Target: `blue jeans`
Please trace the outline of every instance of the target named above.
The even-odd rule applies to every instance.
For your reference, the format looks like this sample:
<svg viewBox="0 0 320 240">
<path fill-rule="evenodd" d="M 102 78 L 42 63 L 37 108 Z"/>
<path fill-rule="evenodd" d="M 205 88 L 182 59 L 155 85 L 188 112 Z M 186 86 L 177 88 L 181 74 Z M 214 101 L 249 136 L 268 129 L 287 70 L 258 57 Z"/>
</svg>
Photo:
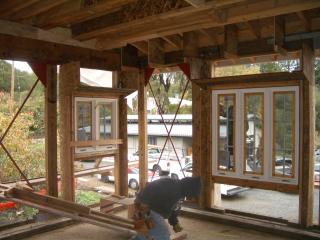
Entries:
<svg viewBox="0 0 320 240">
<path fill-rule="evenodd" d="M 149 232 L 149 236 L 148 234 L 149 239 L 148 240 L 153 238 L 155 240 L 170 240 L 170 231 L 168 225 L 163 217 L 157 213 L 153 211 L 151 211 L 151 218 L 154 224 L 154 228 L 150 229 Z M 148 239 L 144 236 L 140 234 L 139 234 L 132 239 L 135 240 L 146 240 Z"/>
</svg>

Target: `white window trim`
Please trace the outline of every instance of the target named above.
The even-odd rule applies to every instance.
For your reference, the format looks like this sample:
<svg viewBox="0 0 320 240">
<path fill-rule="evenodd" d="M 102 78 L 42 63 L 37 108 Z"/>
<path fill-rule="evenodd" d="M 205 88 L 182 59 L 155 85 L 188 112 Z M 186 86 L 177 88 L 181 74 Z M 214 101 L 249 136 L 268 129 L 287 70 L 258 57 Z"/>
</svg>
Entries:
<svg viewBox="0 0 320 240">
<path fill-rule="evenodd" d="M 119 117 L 118 112 L 118 99 L 99 98 L 79 97 L 75 97 L 74 100 L 74 129 L 75 141 L 77 141 L 77 128 L 78 122 L 77 102 L 92 102 L 92 140 L 99 140 L 100 136 L 99 132 L 100 124 L 98 106 L 99 104 L 108 103 L 112 103 L 112 116 L 111 123 L 112 135 L 112 139 L 118 139 L 118 122 Z M 84 147 L 79 148 L 79 147 L 75 148 L 75 152 L 77 153 L 100 152 L 100 151 L 111 150 L 117 149 L 117 145 L 110 145 L 106 146 Z"/>
<path fill-rule="evenodd" d="M 228 177 L 258 181 L 264 181 L 276 183 L 289 184 L 298 185 L 299 167 L 299 91 L 299 87 L 295 86 L 290 87 L 278 87 L 262 88 L 240 89 L 216 90 L 212 90 L 212 176 L 219 176 Z M 272 127 L 273 113 L 273 92 L 283 92 L 291 91 L 295 93 L 295 161 L 295 173 L 294 178 L 275 176 L 272 175 L 272 165 L 273 131 Z M 244 151 L 243 152 L 244 146 L 243 136 L 244 128 L 244 93 L 264 93 L 264 170 L 263 175 L 247 174 L 244 173 L 243 159 Z M 217 169 L 218 147 L 218 118 L 217 120 L 218 112 L 217 102 L 219 94 L 233 94 L 236 93 L 236 104 L 235 143 L 235 165 L 236 169 L 235 173 Z"/>
</svg>

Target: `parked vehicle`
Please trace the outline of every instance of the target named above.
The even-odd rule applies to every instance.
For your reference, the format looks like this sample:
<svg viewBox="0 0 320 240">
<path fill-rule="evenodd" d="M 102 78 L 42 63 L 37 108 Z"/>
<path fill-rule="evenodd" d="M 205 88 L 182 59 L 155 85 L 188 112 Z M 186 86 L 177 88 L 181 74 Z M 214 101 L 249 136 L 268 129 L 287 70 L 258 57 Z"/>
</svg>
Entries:
<svg viewBox="0 0 320 240">
<path fill-rule="evenodd" d="M 128 168 L 128 186 L 133 189 L 135 190 L 138 189 L 139 185 L 139 170 L 140 169 L 132 167 L 134 168 Z M 157 173 L 155 173 L 153 177 L 153 171 L 148 171 L 148 182 L 155 181 L 153 180 L 159 179 L 159 174 Z M 114 175 L 108 175 L 104 176 L 101 176 L 101 180 L 104 182 L 114 182 Z"/>
<path fill-rule="evenodd" d="M 192 175 L 193 170 L 192 169 L 192 162 L 188 162 L 182 169 L 177 169 L 173 172 L 170 173 L 171 178 L 180 179 L 186 177 L 191 177 Z M 227 196 L 232 196 L 244 191 L 248 190 L 248 188 L 241 187 L 233 185 L 221 184 L 220 185 L 220 190 L 222 195 Z"/>
</svg>

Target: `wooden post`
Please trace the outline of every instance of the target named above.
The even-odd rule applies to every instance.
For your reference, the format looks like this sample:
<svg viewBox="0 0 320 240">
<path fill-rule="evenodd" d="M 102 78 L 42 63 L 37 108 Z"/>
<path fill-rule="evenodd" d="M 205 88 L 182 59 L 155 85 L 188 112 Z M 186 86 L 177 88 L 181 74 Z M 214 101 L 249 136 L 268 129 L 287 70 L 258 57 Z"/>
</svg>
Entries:
<svg viewBox="0 0 320 240">
<path fill-rule="evenodd" d="M 128 196 L 128 151 L 127 128 L 127 101 L 122 95 L 119 100 L 119 138 L 122 139 L 123 143 L 119 145 L 119 154 L 118 159 L 115 159 L 115 173 L 116 171 L 115 176 L 117 176 L 115 183 L 115 193 L 118 195 L 124 196 Z"/>
<path fill-rule="evenodd" d="M 57 67 L 54 65 L 47 65 L 47 73 L 45 95 L 45 146 L 46 168 L 47 192 L 50 196 L 58 197 L 58 189 L 57 166 Z"/>
<path fill-rule="evenodd" d="M 147 136 L 147 98 L 145 82 L 144 74 L 142 71 L 139 73 L 138 94 L 138 120 L 139 134 L 139 175 L 140 189 L 144 188 L 145 185 L 148 180 L 148 158 L 147 151 L 148 147 Z"/>
<path fill-rule="evenodd" d="M 59 95 L 60 115 L 60 150 L 61 172 L 61 185 L 62 195 L 63 199 L 71 201 L 75 201 L 74 171 L 74 154 L 73 150 L 70 145 L 70 142 L 74 139 L 73 132 L 72 123 L 73 119 L 72 112 L 73 114 L 72 103 L 72 92 L 74 88 L 80 81 L 80 62 L 72 62 L 65 64 L 61 65 L 60 70 L 59 89 L 60 97 Z"/>
<path fill-rule="evenodd" d="M 211 159 L 211 111 L 212 107 L 211 100 L 211 92 L 208 90 L 204 90 L 194 83 L 192 86 L 192 93 L 193 135 L 193 176 L 202 176 L 203 186 L 202 195 L 199 200 L 200 206 L 204 208 L 211 208 L 215 201 L 220 201 L 220 193 L 215 200 L 214 198 L 214 186 L 212 182 Z M 191 71 L 191 79 L 198 79 L 210 77 L 212 71 L 211 64 L 203 60 L 197 59 L 188 59 Z M 215 190 L 219 190 L 218 186 Z"/>
<path fill-rule="evenodd" d="M 313 199 L 314 183 L 313 179 L 314 175 L 314 157 L 315 123 L 315 71 L 314 62 L 315 60 L 312 42 L 304 42 L 302 48 L 302 55 L 301 64 L 305 77 L 302 84 L 301 95 L 302 111 L 301 118 L 302 126 L 301 124 L 302 135 L 300 161 L 300 182 L 299 221 L 302 225 L 307 227 L 312 225 L 313 215 Z"/>
</svg>

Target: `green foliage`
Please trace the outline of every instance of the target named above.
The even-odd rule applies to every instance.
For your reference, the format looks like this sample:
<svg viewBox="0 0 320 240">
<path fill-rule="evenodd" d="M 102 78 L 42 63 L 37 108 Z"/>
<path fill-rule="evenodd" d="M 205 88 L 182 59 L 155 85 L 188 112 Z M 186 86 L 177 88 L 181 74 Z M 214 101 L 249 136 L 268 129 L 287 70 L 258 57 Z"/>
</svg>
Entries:
<svg viewBox="0 0 320 240">
<path fill-rule="evenodd" d="M 2 223 L 7 224 L 11 222 L 31 220 L 39 213 L 39 210 L 37 209 L 26 206 L 21 206 L 15 209 L 11 209 L 0 213 L 0 223 Z"/>
<path fill-rule="evenodd" d="M 187 80 L 185 76 L 182 72 L 170 72 L 172 73 L 167 73 L 155 74 L 151 76 L 150 83 L 152 89 L 158 103 L 161 107 L 163 114 L 173 114 L 176 112 L 177 106 L 176 104 L 170 104 L 169 98 L 181 98 L 186 84 Z M 184 97 L 184 100 L 192 100 L 192 93 L 191 82 L 189 84 Z M 182 111 L 187 114 L 191 114 L 191 107 L 184 107 L 184 110 L 180 109 L 179 113 L 182 113 Z M 153 97 L 150 89 L 148 87 L 148 97 Z M 152 114 L 156 114 L 159 112 L 155 112 Z"/>
<path fill-rule="evenodd" d="M 316 102 L 315 106 L 316 108 L 316 119 L 315 117 L 316 121 L 316 130 L 319 134 L 320 132 L 320 87 L 317 87 L 316 90 L 316 96 L 315 94 Z"/>
<path fill-rule="evenodd" d="M 100 200 L 102 197 L 102 195 L 96 192 L 92 191 L 85 191 L 81 190 L 76 192 L 76 203 L 87 206 L 95 204 L 100 202 Z"/>
<path fill-rule="evenodd" d="M 34 119 L 32 111 L 27 113 L 21 113 L 16 120 L 5 139 L 4 143 L 6 147 L 16 162 L 23 172 L 28 178 L 32 178 L 46 175 L 45 174 L 44 145 L 43 141 L 35 140 L 30 138 L 30 128 L 34 123 Z M 19 173 L 10 160 L 7 156 L 5 152 L 1 149 L 0 154 L 0 182 L 17 181 L 21 179 L 21 177 Z M 1 136 L 9 124 L 11 120 L 11 116 L 4 113 L 0 111 L 0 130 Z"/>
<path fill-rule="evenodd" d="M 232 76 L 241 75 L 252 74 L 256 74 L 260 73 L 260 70 L 258 65 L 256 64 L 249 64 L 245 65 L 240 65 L 224 67 L 220 67 L 215 69 L 215 77 Z"/>
<path fill-rule="evenodd" d="M 318 57 L 315 62 L 315 79 L 316 85 L 318 88 L 319 91 L 320 87 L 320 60 Z"/>
<path fill-rule="evenodd" d="M 297 60 L 289 60 L 287 61 L 280 61 L 264 63 L 260 64 L 260 69 L 261 73 L 279 72 L 290 71 L 290 72 L 292 71 L 299 70 L 300 66 L 299 65 L 299 61 Z"/>
</svg>

